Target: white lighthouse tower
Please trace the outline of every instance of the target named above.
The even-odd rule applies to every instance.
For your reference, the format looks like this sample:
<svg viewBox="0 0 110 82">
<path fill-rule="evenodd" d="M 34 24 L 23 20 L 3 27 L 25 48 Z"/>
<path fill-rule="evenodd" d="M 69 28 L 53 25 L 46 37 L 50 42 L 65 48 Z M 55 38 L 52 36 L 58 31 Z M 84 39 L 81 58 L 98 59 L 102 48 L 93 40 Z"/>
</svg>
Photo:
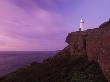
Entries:
<svg viewBox="0 0 110 82">
<path fill-rule="evenodd" d="M 81 17 L 80 24 L 79 31 L 84 31 L 84 21 Z"/>
</svg>

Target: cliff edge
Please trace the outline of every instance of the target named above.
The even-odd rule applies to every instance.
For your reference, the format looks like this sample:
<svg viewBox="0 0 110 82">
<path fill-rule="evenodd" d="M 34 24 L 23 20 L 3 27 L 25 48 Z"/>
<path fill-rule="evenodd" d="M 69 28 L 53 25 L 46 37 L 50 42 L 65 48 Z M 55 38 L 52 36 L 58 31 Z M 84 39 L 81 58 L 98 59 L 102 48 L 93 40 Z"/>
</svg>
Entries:
<svg viewBox="0 0 110 82">
<path fill-rule="evenodd" d="M 87 57 L 88 55 L 88 59 L 90 62 L 93 61 L 98 62 L 105 76 L 108 80 L 108 82 L 110 82 L 110 20 L 106 22 L 105 22 L 98 27 L 100 28 L 90 29 L 89 29 L 85 31 L 81 31 L 73 32 L 69 33 L 66 39 L 66 41 L 68 44 L 68 45 L 64 50 L 65 52 L 65 50 L 69 52 L 67 53 L 71 53 L 69 54 L 75 57 L 77 55 L 82 55 L 82 53 L 86 53 Z"/>
</svg>

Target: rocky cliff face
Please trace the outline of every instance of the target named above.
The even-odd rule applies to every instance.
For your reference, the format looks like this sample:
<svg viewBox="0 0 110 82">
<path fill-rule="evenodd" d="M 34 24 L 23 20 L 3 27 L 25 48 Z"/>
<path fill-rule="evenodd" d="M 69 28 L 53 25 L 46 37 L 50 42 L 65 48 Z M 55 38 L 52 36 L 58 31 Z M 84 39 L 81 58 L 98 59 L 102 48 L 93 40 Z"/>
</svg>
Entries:
<svg viewBox="0 0 110 82">
<path fill-rule="evenodd" d="M 81 32 L 82 31 L 73 32 L 69 33 L 66 39 L 66 42 L 69 44 L 64 50 L 68 51 L 70 54 L 70 55 L 74 56 L 79 55 L 83 55 L 84 53 L 87 54 L 89 62 L 90 61 L 94 61 L 98 62 L 104 74 L 108 80 L 110 82 L 110 20 L 106 22 L 99 26 L 99 28 L 91 29 L 89 29 L 85 31 Z"/>
</svg>

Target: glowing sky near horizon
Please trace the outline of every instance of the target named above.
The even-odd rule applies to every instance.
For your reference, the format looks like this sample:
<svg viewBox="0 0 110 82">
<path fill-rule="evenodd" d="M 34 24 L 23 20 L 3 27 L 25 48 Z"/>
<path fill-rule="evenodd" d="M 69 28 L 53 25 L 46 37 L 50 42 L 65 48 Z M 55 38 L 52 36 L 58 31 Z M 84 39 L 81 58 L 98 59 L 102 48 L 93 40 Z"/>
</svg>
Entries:
<svg viewBox="0 0 110 82">
<path fill-rule="evenodd" d="M 110 16 L 110 9 L 109 11 L 110 5 L 109 6 L 110 0 L 0 0 L 0 51 L 11 51 L 15 50 L 20 51 L 29 50 L 29 51 L 33 50 L 42 51 L 40 50 L 47 51 L 63 49 L 65 47 L 66 43 L 65 44 L 65 39 L 68 33 L 74 31 L 78 30 L 79 25 L 79 21 L 81 17 L 85 20 L 85 25 L 86 29 L 90 28 L 94 28 L 99 26 L 102 23 L 107 20 Z"/>
</svg>

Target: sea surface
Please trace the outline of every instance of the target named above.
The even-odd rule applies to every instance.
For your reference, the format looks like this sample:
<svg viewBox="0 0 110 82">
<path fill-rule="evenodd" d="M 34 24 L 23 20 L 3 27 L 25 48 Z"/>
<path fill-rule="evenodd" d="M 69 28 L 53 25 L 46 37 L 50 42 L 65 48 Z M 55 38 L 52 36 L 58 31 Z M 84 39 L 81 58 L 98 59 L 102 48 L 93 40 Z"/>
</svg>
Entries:
<svg viewBox="0 0 110 82">
<path fill-rule="evenodd" d="M 54 55 L 58 52 L 54 51 L 1 51 L 0 54 L 0 77 L 5 75 L 16 70 L 18 68 L 27 66 L 31 64 L 31 63 L 36 61 L 37 62 L 41 62 L 45 59 L 49 57 L 55 56 Z"/>
</svg>

